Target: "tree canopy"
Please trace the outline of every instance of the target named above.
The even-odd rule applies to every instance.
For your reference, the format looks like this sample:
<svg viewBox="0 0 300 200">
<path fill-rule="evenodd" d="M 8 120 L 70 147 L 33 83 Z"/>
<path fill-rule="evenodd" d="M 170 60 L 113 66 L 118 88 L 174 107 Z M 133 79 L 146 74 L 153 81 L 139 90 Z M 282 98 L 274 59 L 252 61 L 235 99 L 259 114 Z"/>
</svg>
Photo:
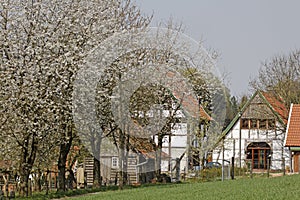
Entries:
<svg viewBox="0 0 300 200">
<path fill-rule="evenodd" d="M 300 50 L 295 50 L 285 55 L 279 55 L 275 56 L 269 60 L 265 61 L 259 71 L 258 77 L 250 82 L 250 86 L 256 90 L 258 89 L 260 90 L 269 91 L 273 92 L 279 96 L 283 99 L 287 107 L 289 107 L 291 103 L 300 103 Z"/>
</svg>

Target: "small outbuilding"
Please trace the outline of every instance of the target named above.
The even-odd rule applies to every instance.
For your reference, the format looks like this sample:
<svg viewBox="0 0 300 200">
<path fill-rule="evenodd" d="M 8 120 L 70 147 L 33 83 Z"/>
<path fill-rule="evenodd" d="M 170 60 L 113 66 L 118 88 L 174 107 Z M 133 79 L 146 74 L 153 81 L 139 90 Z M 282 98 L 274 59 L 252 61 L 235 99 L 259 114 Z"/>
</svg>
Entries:
<svg viewBox="0 0 300 200">
<path fill-rule="evenodd" d="M 289 148 L 291 156 L 291 161 L 290 166 L 292 166 L 291 169 L 294 173 L 295 172 L 299 173 L 300 169 L 300 104 L 292 104 L 290 107 L 288 122 L 286 133 L 285 142 L 284 141 L 285 147 Z"/>
</svg>

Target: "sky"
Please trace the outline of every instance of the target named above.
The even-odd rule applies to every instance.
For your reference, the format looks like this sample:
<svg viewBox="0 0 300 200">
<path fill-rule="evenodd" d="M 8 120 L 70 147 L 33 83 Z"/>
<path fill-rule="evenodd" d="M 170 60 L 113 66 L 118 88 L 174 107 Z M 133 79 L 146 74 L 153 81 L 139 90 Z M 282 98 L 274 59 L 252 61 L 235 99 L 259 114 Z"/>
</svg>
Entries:
<svg viewBox="0 0 300 200">
<path fill-rule="evenodd" d="M 140 8 L 142 12 L 149 15 L 153 14 L 153 20 L 151 26 L 157 26 L 160 22 L 167 23 L 171 17 L 174 22 L 182 23 L 185 29 L 185 33 L 197 41 L 203 41 L 203 46 L 207 49 L 212 49 L 217 51 L 220 55 L 217 65 L 220 72 L 227 74 L 227 83 L 232 95 L 240 97 L 245 94 L 249 95 L 249 81 L 257 76 L 263 62 L 271 59 L 275 56 L 286 54 L 296 49 L 300 49 L 300 0 L 136 0 L 136 3 Z"/>
</svg>

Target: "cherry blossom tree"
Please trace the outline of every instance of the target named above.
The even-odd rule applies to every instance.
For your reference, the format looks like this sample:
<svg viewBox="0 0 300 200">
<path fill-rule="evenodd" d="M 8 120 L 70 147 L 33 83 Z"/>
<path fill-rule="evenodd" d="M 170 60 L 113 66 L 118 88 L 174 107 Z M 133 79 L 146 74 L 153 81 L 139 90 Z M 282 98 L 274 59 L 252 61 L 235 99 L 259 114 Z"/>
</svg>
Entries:
<svg viewBox="0 0 300 200">
<path fill-rule="evenodd" d="M 146 26 L 151 18 L 141 16 L 140 10 L 128 0 L 123 1 L 115 0 L 67 0 L 63 1 L 55 0 L 39 0 L 17 1 L 3 0 L 0 6 L 0 64 L 1 94 L 0 98 L 1 104 L 1 136 L 4 155 L 11 159 L 19 157 L 19 173 L 21 180 L 21 188 L 24 194 L 28 196 L 28 179 L 40 148 L 45 144 L 51 145 L 55 144 L 59 147 L 58 166 L 59 173 L 58 184 L 60 190 L 65 190 L 65 182 L 66 160 L 73 141 L 76 136 L 76 132 L 72 117 L 72 99 L 73 81 L 77 71 L 86 55 L 92 49 L 97 46 L 106 38 L 119 31 Z"/>
</svg>

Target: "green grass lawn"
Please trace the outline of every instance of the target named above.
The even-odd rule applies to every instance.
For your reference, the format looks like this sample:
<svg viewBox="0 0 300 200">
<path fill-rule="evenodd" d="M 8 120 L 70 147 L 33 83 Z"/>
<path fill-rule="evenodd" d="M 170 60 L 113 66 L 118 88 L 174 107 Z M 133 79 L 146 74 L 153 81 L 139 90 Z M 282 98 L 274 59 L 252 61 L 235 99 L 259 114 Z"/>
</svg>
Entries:
<svg viewBox="0 0 300 200">
<path fill-rule="evenodd" d="M 231 180 L 201 183 L 188 183 L 168 185 L 161 185 L 148 187 L 144 187 L 132 189 L 128 189 L 121 191 L 110 191 L 71 198 L 74 199 L 83 199 L 90 200 L 94 199 L 109 200 L 161 200 L 159 199 L 170 200 L 213 199 L 219 200 L 232 199 L 242 200 L 247 199 L 247 200 L 258 199 L 262 200 L 269 199 L 275 200 L 276 199 L 300 199 L 300 175 L 291 175 L 293 176 L 288 176 L 272 178 L 261 178 L 247 179 Z"/>
</svg>

